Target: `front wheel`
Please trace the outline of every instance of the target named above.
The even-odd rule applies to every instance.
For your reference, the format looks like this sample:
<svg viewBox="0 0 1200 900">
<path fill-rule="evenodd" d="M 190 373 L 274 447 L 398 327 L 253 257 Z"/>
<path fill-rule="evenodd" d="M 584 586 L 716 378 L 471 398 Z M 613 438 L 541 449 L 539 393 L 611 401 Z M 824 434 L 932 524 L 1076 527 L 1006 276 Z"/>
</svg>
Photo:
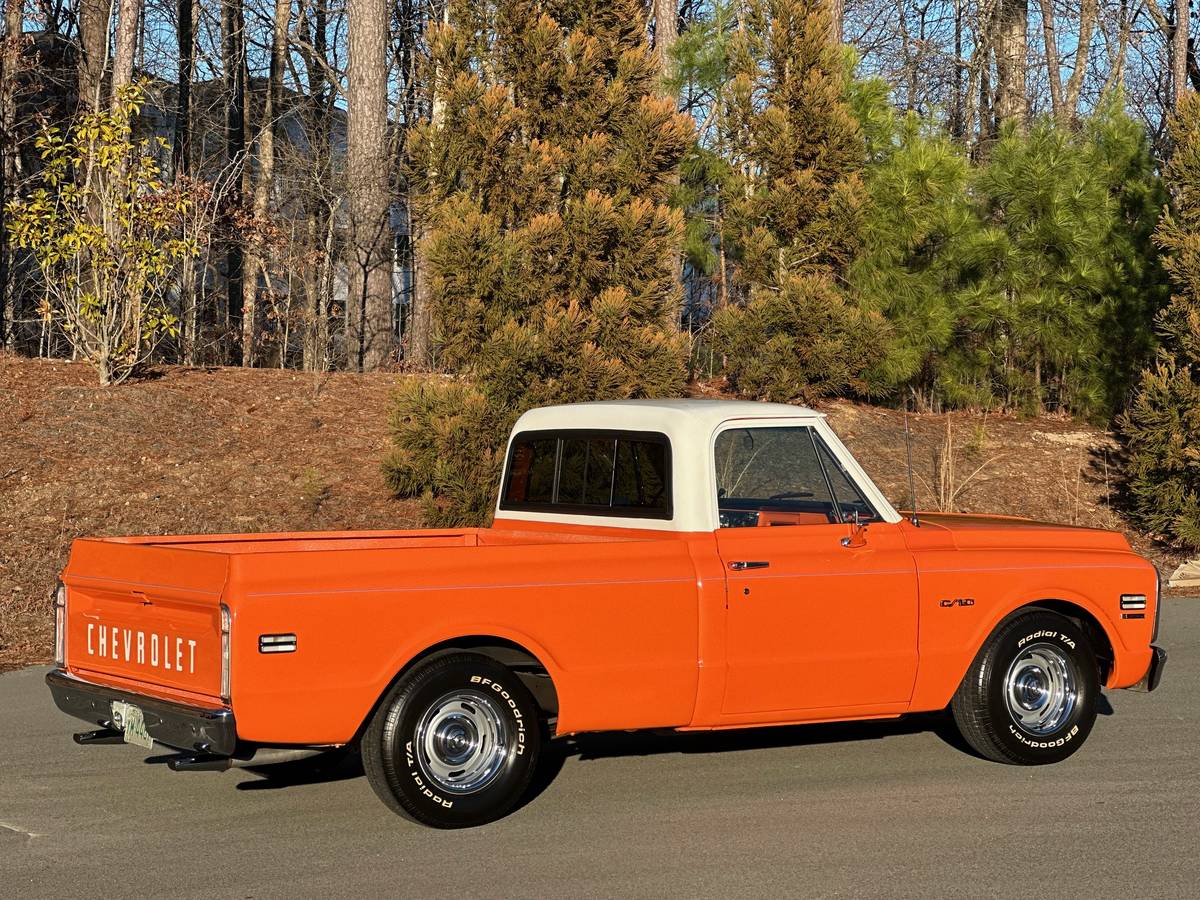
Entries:
<svg viewBox="0 0 1200 900">
<path fill-rule="evenodd" d="M 983 646 L 950 703 L 954 719 L 965 740 L 983 757 L 1008 764 L 1035 765 L 1061 761 L 1075 752 L 1088 737 L 1096 717 L 1096 703 L 1099 690 L 1099 671 L 1095 653 L 1085 633 L 1075 622 L 1055 613 L 1040 610 L 1019 616 L 998 628 Z"/>
<path fill-rule="evenodd" d="M 540 748 L 540 729 L 537 706 L 531 694 L 511 670 L 480 654 L 456 653 L 435 658 L 405 674 L 386 694 L 362 739 L 363 767 L 373 790 L 393 811 L 427 825 L 442 828 L 471 827 L 498 819 L 511 810 L 529 786 Z"/>
</svg>

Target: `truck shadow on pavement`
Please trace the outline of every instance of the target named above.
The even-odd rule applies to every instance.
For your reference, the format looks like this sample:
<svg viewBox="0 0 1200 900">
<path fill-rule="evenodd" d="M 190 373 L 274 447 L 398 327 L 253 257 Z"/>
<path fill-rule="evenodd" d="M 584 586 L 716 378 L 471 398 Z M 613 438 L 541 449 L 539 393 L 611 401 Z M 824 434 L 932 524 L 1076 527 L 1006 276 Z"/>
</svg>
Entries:
<svg viewBox="0 0 1200 900">
<path fill-rule="evenodd" d="M 962 739 L 948 712 L 915 714 L 896 719 L 843 722 L 704 732 L 648 731 L 585 733 L 543 743 L 537 772 L 518 808 L 528 805 L 549 787 L 569 759 L 587 761 L 625 757 L 644 757 L 668 754 L 714 754 L 878 740 L 907 735 L 930 733 L 957 751 L 978 758 L 982 758 Z M 244 769 L 260 777 L 238 783 L 237 791 L 259 791 L 354 779 L 364 775 L 360 755 L 355 751 L 328 765 L 308 760 Z M 1097 713 L 1102 716 L 1111 716 L 1114 710 L 1103 693 L 1097 699 Z"/>
</svg>

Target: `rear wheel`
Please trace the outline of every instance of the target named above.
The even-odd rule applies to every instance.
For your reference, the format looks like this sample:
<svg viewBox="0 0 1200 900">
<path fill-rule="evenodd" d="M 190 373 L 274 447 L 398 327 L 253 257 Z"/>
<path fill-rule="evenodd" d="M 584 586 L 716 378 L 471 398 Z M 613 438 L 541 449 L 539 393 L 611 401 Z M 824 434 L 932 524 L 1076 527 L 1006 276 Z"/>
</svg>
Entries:
<svg viewBox="0 0 1200 900">
<path fill-rule="evenodd" d="M 998 762 L 1026 765 L 1053 763 L 1068 757 L 1080 747 L 1094 726 L 1099 685 L 1099 671 L 1095 653 L 1084 631 L 1074 621 L 1057 614 L 1038 609 L 1002 624 L 983 646 L 950 703 L 954 719 L 963 737 L 980 755 Z"/>
<path fill-rule="evenodd" d="M 529 786 L 540 747 L 538 711 L 532 696 L 514 673 L 484 655 L 457 653 L 436 658 L 405 674 L 388 692 L 361 740 L 363 766 L 373 790 L 393 811 L 427 825 L 443 828 L 470 827 L 498 819 L 512 809 Z"/>
</svg>

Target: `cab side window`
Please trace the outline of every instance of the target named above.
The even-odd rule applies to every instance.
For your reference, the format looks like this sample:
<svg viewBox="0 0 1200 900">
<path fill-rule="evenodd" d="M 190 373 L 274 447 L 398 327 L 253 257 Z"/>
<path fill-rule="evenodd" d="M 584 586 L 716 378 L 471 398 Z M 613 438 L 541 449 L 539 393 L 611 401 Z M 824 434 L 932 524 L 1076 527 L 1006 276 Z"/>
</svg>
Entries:
<svg viewBox="0 0 1200 900">
<path fill-rule="evenodd" d="M 873 512 L 854 483 L 811 427 L 805 426 L 731 428 L 718 434 L 714 448 L 718 505 L 721 527 L 781 526 L 837 523 L 849 519 L 856 509 L 863 520 L 874 516 Z"/>
<path fill-rule="evenodd" d="M 849 474 L 821 439 L 813 435 L 823 467 L 829 479 L 834 498 L 842 514 L 843 519 L 848 519 L 857 514 L 860 521 L 872 521 L 876 519 L 876 513 Z"/>
</svg>

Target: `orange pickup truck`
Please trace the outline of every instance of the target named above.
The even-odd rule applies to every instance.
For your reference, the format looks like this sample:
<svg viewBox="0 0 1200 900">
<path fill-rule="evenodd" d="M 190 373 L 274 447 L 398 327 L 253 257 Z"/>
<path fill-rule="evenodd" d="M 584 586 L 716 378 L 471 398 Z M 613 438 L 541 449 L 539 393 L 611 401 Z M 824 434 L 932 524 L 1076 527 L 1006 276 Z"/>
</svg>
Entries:
<svg viewBox="0 0 1200 900">
<path fill-rule="evenodd" d="M 80 742 L 172 747 L 172 769 L 218 769 L 290 759 L 359 744 L 368 780 L 395 812 L 438 828 L 477 825 L 505 815 L 527 789 L 543 743 L 558 735 L 612 729 L 702 730 L 890 717 L 948 708 L 966 740 L 982 757 L 1010 764 L 1050 764 L 1074 754 L 1092 730 L 1100 688 L 1156 688 L 1166 657 L 1154 644 L 1160 609 L 1157 572 L 1116 533 L 1001 517 L 897 513 L 817 412 L 793 406 L 715 401 L 629 401 L 542 408 L 523 415 L 511 434 L 493 526 L 457 530 L 78 539 L 55 596 L 57 668 L 46 677 L 58 707 L 99 727 L 75 737 Z"/>
</svg>

